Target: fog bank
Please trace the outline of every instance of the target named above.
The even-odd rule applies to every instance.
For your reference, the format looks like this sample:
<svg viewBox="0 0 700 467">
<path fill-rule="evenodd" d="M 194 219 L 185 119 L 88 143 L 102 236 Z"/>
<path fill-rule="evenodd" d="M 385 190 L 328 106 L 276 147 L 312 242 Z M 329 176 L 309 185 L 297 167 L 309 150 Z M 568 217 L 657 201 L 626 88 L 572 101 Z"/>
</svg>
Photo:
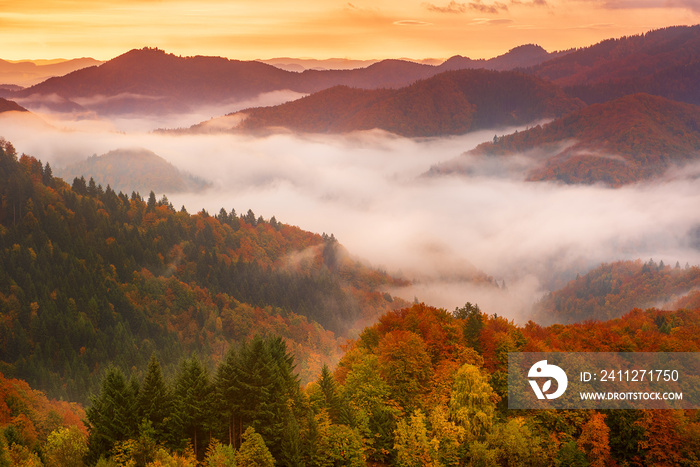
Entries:
<svg viewBox="0 0 700 467">
<path fill-rule="evenodd" d="M 478 303 L 484 311 L 510 317 L 521 323 L 527 319 L 531 303 L 541 294 L 604 262 L 637 258 L 696 264 L 700 263 L 697 238 L 693 232 L 700 223 L 700 187 L 696 179 L 700 165 L 677 170 L 664 181 L 613 189 L 596 186 L 570 186 L 553 183 L 523 181 L 533 162 L 527 155 L 498 159 L 465 159 L 472 169 L 469 176 L 421 177 L 432 165 L 449 160 L 498 134 L 505 134 L 515 129 L 488 130 L 457 137 L 413 140 L 375 131 L 340 136 L 283 134 L 259 138 L 236 135 L 205 135 L 175 136 L 137 132 L 119 133 L 113 122 L 93 121 L 64 122 L 53 120 L 53 128 L 24 117 L 0 116 L 0 133 L 20 151 L 60 166 L 121 147 L 141 147 L 151 150 L 183 170 L 214 183 L 211 189 L 201 194 L 166 194 L 177 209 L 183 204 L 189 212 L 235 208 L 239 214 L 251 209 L 257 214 L 317 232 L 333 233 L 353 255 L 390 272 L 416 281 L 412 288 L 391 291 L 400 296 L 452 309 L 469 301 Z M 481 271 L 498 281 L 499 287 L 484 281 L 471 281 Z"/>
</svg>

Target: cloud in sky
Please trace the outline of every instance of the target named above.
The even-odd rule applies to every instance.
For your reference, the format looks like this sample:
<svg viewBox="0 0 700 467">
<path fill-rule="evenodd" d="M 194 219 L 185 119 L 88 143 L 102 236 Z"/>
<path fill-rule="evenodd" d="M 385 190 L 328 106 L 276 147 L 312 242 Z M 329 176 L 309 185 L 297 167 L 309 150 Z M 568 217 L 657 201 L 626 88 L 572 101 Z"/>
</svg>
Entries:
<svg viewBox="0 0 700 467">
<path fill-rule="evenodd" d="M 513 20 L 505 18 L 500 19 L 482 18 L 476 18 L 471 21 L 471 24 L 480 25 L 489 25 L 493 26 L 504 25 L 513 23 Z"/>
<path fill-rule="evenodd" d="M 653 9 L 682 8 L 686 8 L 700 13 L 700 1 L 696 0 L 604 0 L 600 3 L 606 8 L 611 9 Z"/>
<path fill-rule="evenodd" d="M 398 20 L 393 22 L 394 25 L 405 26 L 425 26 L 432 25 L 432 23 L 418 20 Z"/>
<path fill-rule="evenodd" d="M 515 0 L 510 0 L 510 3 L 513 5 L 529 6 L 536 7 L 548 6 L 549 5 L 547 1 L 545 0 L 533 0 L 529 1 Z"/>
<path fill-rule="evenodd" d="M 424 3 L 423 5 L 428 11 L 440 13 L 457 14 L 461 14 L 470 11 L 476 11 L 484 13 L 497 13 L 500 11 L 507 11 L 508 9 L 507 5 L 501 2 L 495 2 L 488 4 L 480 1 L 465 3 L 460 3 L 453 0 L 450 3 L 444 6 L 440 6 L 429 3 Z"/>
</svg>

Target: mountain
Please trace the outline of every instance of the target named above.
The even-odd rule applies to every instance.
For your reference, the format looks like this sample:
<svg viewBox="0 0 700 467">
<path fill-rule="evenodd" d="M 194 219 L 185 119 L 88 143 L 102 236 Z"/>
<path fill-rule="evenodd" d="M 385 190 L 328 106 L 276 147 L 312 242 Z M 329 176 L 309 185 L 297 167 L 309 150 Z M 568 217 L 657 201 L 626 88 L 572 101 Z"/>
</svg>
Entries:
<svg viewBox="0 0 700 467">
<path fill-rule="evenodd" d="M 491 61 L 461 61 L 453 58 L 438 67 L 404 60 L 383 60 L 363 68 L 343 70 L 306 70 L 300 73 L 286 71 L 259 61 L 240 61 L 206 56 L 180 57 L 157 49 L 145 48 L 130 51 L 105 63 L 75 71 L 64 76 L 52 78 L 20 91 L 2 90 L 2 96 L 19 100 L 31 108 L 43 106 L 51 109 L 57 101 L 62 100 L 57 111 L 66 111 L 86 109 L 102 114 L 120 114 L 133 113 L 160 114 L 189 111 L 196 107 L 246 101 L 263 93 L 281 90 L 310 93 L 341 85 L 365 89 L 400 88 L 449 70 L 464 68 L 481 68 L 490 66 Z M 547 53 L 533 45 L 513 50 L 501 57 L 493 58 L 493 66 L 504 69 L 543 59 Z"/>
<path fill-rule="evenodd" d="M 69 166 L 55 173 L 66 180 L 71 180 L 75 177 L 93 178 L 96 183 L 105 187 L 109 186 L 117 192 L 130 193 L 134 192 L 147 193 L 152 190 L 157 193 L 172 193 L 190 191 L 200 191 L 206 188 L 209 184 L 205 181 L 188 174 L 180 172 L 177 168 L 156 154 L 147 149 L 117 149 L 100 156 L 93 156 L 84 161 Z"/>
<path fill-rule="evenodd" d="M 294 131 L 318 133 L 339 133 L 377 128 L 405 136 L 416 137 L 462 134 L 477 129 L 520 124 L 565 114 L 581 107 L 582 102 L 567 97 L 557 86 L 534 77 L 515 72 L 499 72 L 484 70 L 463 70 L 444 73 L 397 90 L 387 89 L 365 90 L 343 86 L 334 87 L 295 101 L 272 107 L 249 109 L 224 118 L 235 125 L 234 131 L 255 132 L 281 127 Z M 192 128 L 192 131 L 211 131 L 217 122 L 206 122 Z"/>
<path fill-rule="evenodd" d="M 700 46 L 700 25 L 690 26 L 679 26 L 651 31 L 645 34 L 606 40 L 590 47 L 576 50 L 533 67 L 527 71 L 561 85 L 568 93 L 589 103 L 596 103 L 614 99 L 628 94 L 644 92 L 690 103 L 700 104 L 700 90 L 697 84 L 700 77 L 700 62 L 697 57 Z"/>
<path fill-rule="evenodd" d="M 302 59 L 287 57 L 277 57 L 279 58 L 265 59 L 258 60 L 264 63 L 268 64 L 287 71 L 296 72 L 302 72 L 307 69 L 320 70 L 338 70 L 364 68 L 377 62 L 380 60 L 362 60 L 340 59 Z"/>
<path fill-rule="evenodd" d="M 502 156 L 524 153 L 537 156 L 540 160 L 535 168 L 530 171 L 528 180 L 556 180 L 568 183 L 580 183 L 584 184 L 601 183 L 615 187 L 657 177 L 673 166 L 680 166 L 700 159 L 700 107 L 645 94 L 635 94 L 609 102 L 591 105 L 542 126 L 537 126 L 526 131 L 496 138 L 494 142 L 483 143 L 467 155 Z M 459 159 L 431 169 L 431 173 L 458 173 L 462 170 Z"/>
<path fill-rule="evenodd" d="M 593 320 L 603 321 L 620 317 L 634 308 L 646 308 L 650 307 L 667 308 L 677 304 L 689 305 L 689 299 L 697 298 L 694 293 L 700 286 L 700 268 L 686 266 L 682 268 L 679 263 L 674 266 L 657 263 L 652 260 L 646 263 L 638 261 L 620 261 L 603 265 L 572 281 L 563 288 L 547 295 L 536 306 L 537 322 L 562 323 Z"/>
<path fill-rule="evenodd" d="M 260 61 L 274 66 L 287 71 L 298 72 L 302 72 L 308 69 L 321 71 L 326 70 L 347 70 L 352 69 L 365 68 L 380 61 L 376 59 L 370 60 L 360 60 L 333 58 L 327 59 L 321 59 L 278 57 L 280 58 L 262 59 Z M 406 58 L 399 60 L 422 64 L 436 66 L 440 65 L 443 61 L 438 59 L 427 59 L 415 60 Z"/>
<path fill-rule="evenodd" d="M 316 91 L 340 84 L 369 88 L 402 86 L 435 73 L 434 67 L 397 60 L 386 60 L 358 70 L 336 70 L 324 71 L 308 70 L 302 73 L 288 72 L 258 61 L 241 61 L 205 56 L 179 57 L 157 49 L 144 48 L 130 51 L 101 65 L 79 70 L 62 77 L 52 78 L 42 83 L 14 93 L 5 90 L 4 95 L 27 100 L 27 105 L 50 107 L 57 98 L 65 101 L 61 103 L 65 109 L 67 103 L 103 114 L 143 113 L 148 114 L 161 114 L 189 111 L 196 107 L 248 100 L 266 92 L 285 89 L 304 93 Z"/>
<path fill-rule="evenodd" d="M 23 107 L 16 103 L 16 102 L 0 98 L 0 113 L 4 112 L 13 111 L 20 111 L 25 112 L 28 110 Z"/>
<path fill-rule="evenodd" d="M 339 358 L 342 337 L 350 336 L 380 314 L 402 304 L 381 289 L 406 283 L 356 262 L 332 235 L 319 235 L 249 212 L 240 216 L 222 209 L 215 217 L 204 211 L 194 214 L 175 210 L 164 196 L 159 202 L 152 193 L 146 200 L 136 193 L 129 196 L 78 178 L 71 186 L 52 175 L 51 167 L 23 154 L 19 159 L 12 145 L 3 140 L 0 145 L 0 365 L 3 374 L 21 378 L 53 396 L 81 402 L 97 386 L 102 369 L 111 364 L 124 368 L 143 365 L 156 350 L 164 366 L 172 370 L 182 357 L 193 352 L 217 362 L 228 347 L 263 332 L 282 336 L 297 359 L 299 373 L 307 380 L 318 373 L 325 362 L 331 364 Z"/>
<path fill-rule="evenodd" d="M 51 77 L 58 76 L 62 76 L 76 70 L 91 66 L 97 65 L 103 62 L 90 58 L 81 58 L 69 60 L 58 60 L 46 61 L 42 60 L 34 61 L 24 61 L 12 62 L 4 60 L 0 60 L 0 83 L 5 84 L 19 85 L 23 87 L 35 85 Z"/>
<path fill-rule="evenodd" d="M 502 55 L 489 59 L 484 59 L 476 60 L 458 55 L 450 58 L 437 67 L 442 71 L 481 68 L 499 71 L 504 71 L 528 68 L 567 54 L 571 51 L 554 52 L 550 53 L 540 46 L 533 44 L 526 44 L 514 48 Z"/>
<path fill-rule="evenodd" d="M 16 93 L 17 97 L 42 96 L 55 95 L 100 113 L 162 113 L 184 111 L 194 104 L 210 104 L 229 99 L 241 99 L 274 89 L 284 89 L 283 80 L 289 73 L 259 62 L 249 62 L 231 61 L 216 57 L 177 57 L 159 50 L 147 48 L 128 52 L 101 65 L 82 69 L 61 77 L 53 78 Z"/>
</svg>

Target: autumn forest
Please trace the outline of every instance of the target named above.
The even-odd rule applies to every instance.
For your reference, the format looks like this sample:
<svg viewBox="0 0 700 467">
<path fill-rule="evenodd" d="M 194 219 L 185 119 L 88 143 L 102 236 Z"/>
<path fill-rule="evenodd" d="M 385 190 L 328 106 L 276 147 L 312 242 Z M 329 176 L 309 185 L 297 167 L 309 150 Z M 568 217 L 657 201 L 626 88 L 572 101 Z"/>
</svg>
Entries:
<svg viewBox="0 0 700 467">
<path fill-rule="evenodd" d="M 457 56 L 436 65 L 391 59 L 354 69 L 286 71 L 266 63 L 200 56 L 183 57 L 146 47 L 30 85 L 0 84 L 0 398 L 0 466 L 110 467 L 339 466 L 700 466 L 700 413 L 695 409 L 516 410 L 508 407 L 509 352 L 700 352 L 700 219 L 697 213 L 700 145 L 699 26 L 677 26 L 553 53 L 531 44 L 487 61 Z"/>
</svg>

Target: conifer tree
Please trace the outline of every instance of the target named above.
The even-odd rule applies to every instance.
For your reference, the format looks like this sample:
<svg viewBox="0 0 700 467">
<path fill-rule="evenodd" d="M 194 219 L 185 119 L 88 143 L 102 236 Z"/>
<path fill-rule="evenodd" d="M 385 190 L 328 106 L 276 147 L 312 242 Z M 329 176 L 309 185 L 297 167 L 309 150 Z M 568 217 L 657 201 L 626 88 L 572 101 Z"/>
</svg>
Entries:
<svg viewBox="0 0 700 467">
<path fill-rule="evenodd" d="M 327 365 L 324 363 L 318 382 L 319 387 L 324 398 L 323 403 L 324 408 L 327 410 L 330 417 L 333 422 L 337 422 L 341 411 L 339 398 L 336 389 L 335 381 Z"/>
<path fill-rule="evenodd" d="M 236 446 L 237 442 L 237 438 L 236 434 L 238 429 L 237 422 L 236 400 L 238 353 L 233 346 L 228 352 L 224 360 L 219 366 L 215 377 L 216 397 L 215 403 L 218 411 L 226 421 L 227 440 L 229 444 Z"/>
<path fill-rule="evenodd" d="M 300 430 L 295 418 L 291 412 L 288 412 L 285 421 L 285 425 L 280 450 L 280 455 L 279 460 L 281 465 L 288 467 L 302 467 L 305 465 L 302 458 L 302 452 Z"/>
<path fill-rule="evenodd" d="M 93 462 L 102 456 L 109 456 L 114 447 L 115 443 L 129 439 L 135 436 L 137 429 L 137 420 L 135 416 L 135 397 L 132 386 L 128 385 L 123 373 L 118 368 L 110 367 L 103 376 L 101 390 L 98 396 L 92 398 L 90 406 L 86 411 L 87 420 L 89 425 L 89 434 L 88 441 L 89 447 L 88 460 Z"/>
<path fill-rule="evenodd" d="M 293 371 L 294 367 L 293 356 L 287 352 L 285 341 L 278 337 L 266 338 L 256 336 L 251 342 L 243 345 L 239 350 L 229 394 L 240 424 L 244 426 L 252 426 L 263 438 L 275 458 L 279 458 L 286 417 L 298 401 L 299 393 L 299 382 Z"/>
<path fill-rule="evenodd" d="M 150 422 L 152 426 L 154 439 L 159 443 L 163 443 L 172 446 L 176 440 L 170 439 L 171 428 L 173 413 L 173 396 L 163 377 L 160 364 L 154 353 L 151 357 L 148 367 L 148 371 L 141 386 L 137 399 L 137 405 L 138 415 L 140 420 L 144 419 Z"/>
<path fill-rule="evenodd" d="M 202 448 L 208 444 L 209 440 L 204 438 L 210 433 L 212 409 L 214 405 L 214 388 L 210 381 L 208 372 L 196 357 L 183 361 L 176 379 L 175 388 L 175 404 L 174 419 L 178 432 L 190 439 L 196 456 L 204 452 Z"/>
</svg>

